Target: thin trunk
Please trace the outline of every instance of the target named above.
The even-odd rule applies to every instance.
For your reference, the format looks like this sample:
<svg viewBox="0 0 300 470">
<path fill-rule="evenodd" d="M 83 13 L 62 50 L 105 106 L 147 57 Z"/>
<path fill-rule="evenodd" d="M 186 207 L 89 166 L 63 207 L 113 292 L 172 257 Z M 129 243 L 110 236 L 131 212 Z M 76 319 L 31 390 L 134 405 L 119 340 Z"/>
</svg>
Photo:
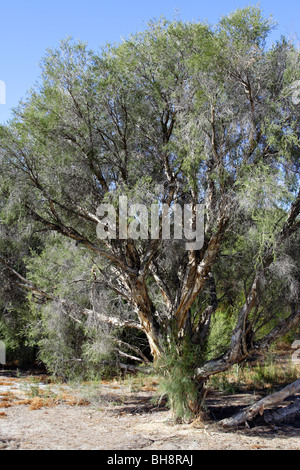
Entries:
<svg viewBox="0 0 300 470">
<path fill-rule="evenodd" d="M 178 332 L 183 328 L 189 311 L 196 297 L 204 286 L 215 262 L 220 250 L 221 242 L 224 235 L 224 230 L 228 222 L 228 215 L 226 215 L 226 207 L 223 214 L 218 221 L 218 228 L 217 232 L 211 236 L 200 262 L 197 262 L 197 258 L 191 254 L 184 278 L 178 305 L 174 314 L 176 321 Z"/>
<path fill-rule="evenodd" d="M 156 360 L 160 357 L 162 353 L 161 344 L 161 333 L 160 328 L 155 317 L 155 308 L 149 296 L 148 292 L 147 287 L 143 278 L 137 277 L 133 283 L 131 280 L 131 293 L 133 306 L 136 313 L 139 319 L 140 323 L 142 329 L 146 335 L 150 346 L 152 357 Z"/>
</svg>

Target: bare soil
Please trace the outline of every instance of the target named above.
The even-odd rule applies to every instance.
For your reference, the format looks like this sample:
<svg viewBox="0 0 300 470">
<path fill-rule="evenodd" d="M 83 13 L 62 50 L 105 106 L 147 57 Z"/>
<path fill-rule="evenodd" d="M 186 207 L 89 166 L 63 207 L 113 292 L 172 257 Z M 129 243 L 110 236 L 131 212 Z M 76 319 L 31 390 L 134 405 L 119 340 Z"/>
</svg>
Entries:
<svg viewBox="0 0 300 470">
<path fill-rule="evenodd" d="M 117 382 L 103 382 L 98 386 L 88 385 L 77 388 L 49 383 L 47 377 L 14 377 L 0 372 L 0 450 L 7 450 L 157 450 L 300 450 L 300 422 L 286 423 L 281 426 L 267 426 L 261 418 L 251 424 L 251 428 L 245 427 L 234 430 L 227 431 L 218 424 L 219 420 L 258 400 L 262 396 L 251 393 L 228 395 L 214 393 L 209 396 L 207 402 L 210 420 L 185 424 L 175 424 L 169 410 L 162 404 L 158 406 L 153 399 L 157 395 L 155 384 L 143 386 L 138 389 L 127 383 Z"/>
</svg>

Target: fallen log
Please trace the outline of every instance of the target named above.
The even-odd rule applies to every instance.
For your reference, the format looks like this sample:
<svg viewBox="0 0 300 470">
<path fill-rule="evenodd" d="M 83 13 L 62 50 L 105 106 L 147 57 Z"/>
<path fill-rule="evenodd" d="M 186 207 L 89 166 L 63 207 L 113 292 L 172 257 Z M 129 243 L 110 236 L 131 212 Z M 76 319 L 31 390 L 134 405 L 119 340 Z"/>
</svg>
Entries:
<svg viewBox="0 0 300 470">
<path fill-rule="evenodd" d="M 263 415 L 265 409 L 275 404 L 280 403 L 288 397 L 300 392 L 300 379 L 297 379 L 296 381 L 279 391 L 265 397 L 254 404 L 239 412 L 233 416 L 225 419 L 220 422 L 223 426 L 228 427 L 234 427 L 242 424 L 252 420 L 257 414 Z"/>
<path fill-rule="evenodd" d="M 289 421 L 296 417 L 300 417 L 300 398 L 295 400 L 295 402 L 289 405 L 278 410 L 272 411 L 268 410 L 264 415 L 264 419 L 266 423 L 271 424 L 275 424 L 280 423 L 284 421 Z"/>
</svg>

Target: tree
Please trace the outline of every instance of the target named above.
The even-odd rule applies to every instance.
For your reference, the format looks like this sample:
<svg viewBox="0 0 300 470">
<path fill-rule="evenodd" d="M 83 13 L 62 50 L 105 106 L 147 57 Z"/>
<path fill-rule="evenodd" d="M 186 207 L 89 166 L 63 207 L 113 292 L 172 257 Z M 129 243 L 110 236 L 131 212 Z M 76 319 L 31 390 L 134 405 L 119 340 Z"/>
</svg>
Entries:
<svg viewBox="0 0 300 470">
<path fill-rule="evenodd" d="M 111 313 L 99 313 L 99 321 L 143 331 L 147 337 L 154 361 L 167 364 L 171 372 L 177 367 L 186 377 L 191 394 L 186 394 L 186 408 L 197 414 L 205 382 L 210 376 L 225 370 L 263 348 L 298 324 L 300 319 L 298 282 L 299 264 L 298 238 L 300 202 L 299 179 L 299 109 L 290 91 L 300 75 L 299 55 L 293 46 L 283 38 L 267 51 L 265 43 L 268 34 L 274 26 L 271 20 L 264 18 L 258 8 L 248 7 L 223 18 L 215 28 L 201 23 L 168 22 L 164 20 L 150 23 L 148 29 L 115 46 L 107 46 L 98 54 L 88 50 L 86 44 L 63 41 L 60 49 L 49 51 L 42 64 L 42 82 L 18 108 L 10 125 L 1 128 L 1 176 L 9 192 L 9 204 L 39 227 L 69 238 L 94 262 L 94 275 L 132 310 L 130 318 Z M 101 203 L 111 203 L 118 209 L 119 195 L 127 196 L 130 203 L 180 205 L 190 204 L 194 226 L 196 205 L 202 203 L 205 208 L 204 244 L 200 249 L 186 249 L 185 240 L 119 238 L 102 240 L 97 239 L 96 228 L 101 221 L 96 210 Z M 230 309 L 234 322 L 233 330 L 220 355 L 208 355 L 207 347 L 213 315 Z M 40 288 L 38 279 L 34 282 L 24 280 L 24 286 L 53 300 L 53 294 Z M 62 299 L 71 314 L 75 304 L 71 299 Z M 85 306 L 80 311 L 85 316 L 89 309 Z"/>
</svg>

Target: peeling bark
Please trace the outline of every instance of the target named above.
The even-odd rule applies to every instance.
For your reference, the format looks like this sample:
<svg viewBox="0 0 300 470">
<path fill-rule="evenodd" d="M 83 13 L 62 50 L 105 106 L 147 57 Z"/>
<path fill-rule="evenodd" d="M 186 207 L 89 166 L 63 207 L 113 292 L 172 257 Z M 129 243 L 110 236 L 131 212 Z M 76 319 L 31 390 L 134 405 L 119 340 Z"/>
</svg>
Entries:
<svg viewBox="0 0 300 470">
<path fill-rule="evenodd" d="M 184 326 L 189 311 L 196 297 L 204 286 L 215 262 L 219 252 L 224 233 L 225 228 L 229 220 L 228 207 L 227 209 L 226 203 L 218 222 L 218 228 L 217 233 L 212 235 L 203 254 L 201 261 L 198 264 L 196 258 L 191 252 L 189 263 L 186 269 L 184 279 L 182 285 L 180 299 L 174 315 L 176 322 L 178 331 L 180 331 Z"/>
</svg>

